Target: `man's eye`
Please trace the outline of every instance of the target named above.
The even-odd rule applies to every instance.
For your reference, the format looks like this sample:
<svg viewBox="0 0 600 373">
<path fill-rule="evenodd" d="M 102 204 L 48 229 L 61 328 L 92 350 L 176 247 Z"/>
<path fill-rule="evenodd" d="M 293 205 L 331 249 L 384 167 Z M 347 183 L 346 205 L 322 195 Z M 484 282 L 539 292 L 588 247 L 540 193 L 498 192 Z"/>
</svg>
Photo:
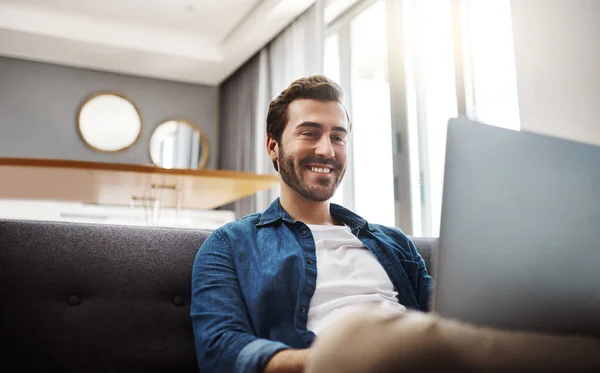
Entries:
<svg viewBox="0 0 600 373">
<path fill-rule="evenodd" d="M 315 133 L 313 132 L 303 132 L 302 135 L 308 137 L 314 137 L 315 135 Z"/>
<path fill-rule="evenodd" d="M 334 141 L 342 143 L 346 141 L 345 140 L 344 137 L 340 136 L 334 136 Z"/>
</svg>

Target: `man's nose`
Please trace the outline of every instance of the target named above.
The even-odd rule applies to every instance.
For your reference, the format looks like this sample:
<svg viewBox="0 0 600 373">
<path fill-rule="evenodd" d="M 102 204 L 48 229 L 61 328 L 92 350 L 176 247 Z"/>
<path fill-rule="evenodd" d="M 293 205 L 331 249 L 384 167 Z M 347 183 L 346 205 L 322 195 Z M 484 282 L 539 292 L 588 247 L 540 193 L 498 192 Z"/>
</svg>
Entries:
<svg viewBox="0 0 600 373">
<path fill-rule="evenodd" d="M 333 147 L 331 141 L 328 136 L 322 136 L 317 144 L 317 147 L 315 153 L 320 156 L 330 158 L 335 156 L 335 152 Z"/>
</svg>

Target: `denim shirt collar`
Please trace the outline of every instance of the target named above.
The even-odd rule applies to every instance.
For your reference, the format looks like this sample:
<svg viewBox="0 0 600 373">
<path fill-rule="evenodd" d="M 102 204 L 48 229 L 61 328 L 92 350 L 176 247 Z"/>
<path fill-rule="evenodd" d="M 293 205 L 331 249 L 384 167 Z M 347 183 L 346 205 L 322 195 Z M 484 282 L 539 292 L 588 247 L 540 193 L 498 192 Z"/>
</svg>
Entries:
<svg viewBox="0 0 600 373">
<path fill-rule="evenodd" d="M 351 228 L 352 231 L 356 231 L 365 228 L 373 231 L 373 228 L 366 220 L 355 213 L 339 205 L 331 203 L 330 206 L 330 213 L 336 220 L 340 221 Z M 282 221 L 292 224 L 295 222 L 288 213 L 288 212 L 284 210 L 280 203 L 280 199 L 276 198 L 271 204 L 267 210 L 262 214 L 261 218 L 256 226 L 258 228 L 280 223 Z"/>
</svg>

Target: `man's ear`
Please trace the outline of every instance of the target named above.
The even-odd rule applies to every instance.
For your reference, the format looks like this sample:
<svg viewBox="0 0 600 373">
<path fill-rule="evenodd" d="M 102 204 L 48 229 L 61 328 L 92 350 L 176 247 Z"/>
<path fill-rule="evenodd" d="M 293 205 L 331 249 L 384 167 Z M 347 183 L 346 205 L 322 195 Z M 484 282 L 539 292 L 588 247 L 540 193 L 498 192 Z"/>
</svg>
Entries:
<svg viewBox="0 0 600 373">
<path fill-rule="evenodd" d="M 278 161 L 278 154 L 279 146 L 277 142 L 270 133 L 269 135 L 268 133 L 266 141 L 266 145 L 267 151 L 272 160 L 273 166 L 276 172 L 279 172 Z"/>
<path fill-rule="evenodd" d="M 268 134 L 267 137 L 266 141 L 266 145 L 267 151 L 273 162 L 278 160 L 278 149 L 279 147 L 276 140 L 271 136 L 273 135 Z"/>
</svg>

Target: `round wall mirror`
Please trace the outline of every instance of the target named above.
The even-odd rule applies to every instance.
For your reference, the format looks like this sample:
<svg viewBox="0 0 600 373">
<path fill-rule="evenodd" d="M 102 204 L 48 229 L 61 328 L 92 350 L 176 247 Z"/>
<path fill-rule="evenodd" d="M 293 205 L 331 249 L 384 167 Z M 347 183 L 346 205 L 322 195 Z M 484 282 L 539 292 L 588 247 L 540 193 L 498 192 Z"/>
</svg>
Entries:
<svg viewBox="0 0 600 373">
<path fill-rule="evenodd" d="M 78 131 L 83 140 L 88 146 L 97 151 L 106 152 L 116 152 L 121 151 L 133 145 L 138 139 L 141 133 L 142 125 L 141 116 L 136 106 L 128 99 L 124 96 L 116 93 L 108 92 L 98 92 L 85 99 L 79 109 L 77 119 Z"/>
<path fill-rule="evenodd" d="M 153 163 L 158 167 L 172 169 L 194 169 L 199 170 L 204 168 L 209 158 L 209 149 L 208 142 L 203 132 L 198 129 L 193 123 L 184 119 L 174 118 L 161 123 L 154 131 L 150 140 L 150 155 Z"/>
</svg>

